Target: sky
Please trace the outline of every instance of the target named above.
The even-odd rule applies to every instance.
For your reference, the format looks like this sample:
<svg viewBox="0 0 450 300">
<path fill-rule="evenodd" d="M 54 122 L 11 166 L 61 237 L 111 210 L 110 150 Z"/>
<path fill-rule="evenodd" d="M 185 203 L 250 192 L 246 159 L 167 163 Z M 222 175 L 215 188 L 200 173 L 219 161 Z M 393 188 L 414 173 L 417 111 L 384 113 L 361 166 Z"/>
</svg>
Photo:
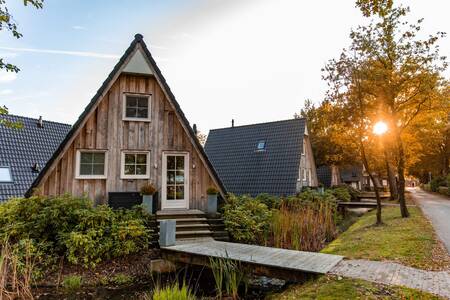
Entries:
<svg viewBox="0 0 450 300">
<path fill-rule="evenodd" d="M 348 47 L 350 29 L 365 22 L 352 0 L 323 0 L 309 1 L 287 0 L 134 0 L 130 1 L 108 0 L 46 0 L 42 10 L 22 6 L 22 0 L 6 0 L 24 38 L 14 39 L 7 31 L 0 31 L 0 56 L 22 69 L 18 74 L 0 72 L 0 105 L 6 105 L 13 114 L 73 124 L 89 102 L 137 33 L 141 33 L 157 63 L 191 124 L 196 123 L 199 129 L 206 133 L 211 129 L 231 126 L 231 118 L 238 125 L 289 119 L 302 108 L 305 98 L 319 103 L 324 96 L 328 85 L 321 79 L 321 69 L 329 59 L 338 57 L 344 47 Z M 412 7 L 409 21 L 424 17 L 423 31 L 428 34 L 443 31 L 450 32 L 450 2 L 446 0 L 406 0 L 398 2 Z M 441 54 L 450 56 L 450 42 L 448 37 L 440 43 Z"/>
</svg>

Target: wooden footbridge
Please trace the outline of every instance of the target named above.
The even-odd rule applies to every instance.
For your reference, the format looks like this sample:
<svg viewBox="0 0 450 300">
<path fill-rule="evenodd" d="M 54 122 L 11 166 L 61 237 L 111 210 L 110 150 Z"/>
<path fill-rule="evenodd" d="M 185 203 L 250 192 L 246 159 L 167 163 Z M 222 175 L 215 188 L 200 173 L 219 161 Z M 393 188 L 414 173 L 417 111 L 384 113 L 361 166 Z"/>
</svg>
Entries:
<svg viewBox="0 0 450 300">
<path fill-rule="evenodd" d="M 208 266 L 210 262 L 210 257 L 217 258 L 222 258 L 234 260 L 239 262 L 245 266 L 250 267 L 253 273 L 278 278 L 290 280 L 304 280 L 308 275 L 315 274 L 326 274 L 344 258 L 341 256 L 309 252 L 290 250 L 252 245 L 217 241 L 210 238 L 206 239 L 198 239 L 179 241 L 176 245 L 167 247 L 161 247 L 161 253 L 164 258 L 173 262 L 188 264 Z"/>
</svg>

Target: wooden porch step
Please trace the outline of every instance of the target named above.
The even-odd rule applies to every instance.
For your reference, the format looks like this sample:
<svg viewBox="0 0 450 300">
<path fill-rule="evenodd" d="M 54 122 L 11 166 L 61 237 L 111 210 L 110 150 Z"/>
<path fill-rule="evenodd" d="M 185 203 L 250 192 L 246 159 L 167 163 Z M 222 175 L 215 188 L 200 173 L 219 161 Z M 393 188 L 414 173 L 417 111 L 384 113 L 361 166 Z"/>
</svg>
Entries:
<svg viewBox="0 0 450 300">
<path fill-rule="evenodd" d="M 208 222 L 208 219 L 204 218 L 175 218 L 169 219 L 171 218 L 166 219 L 160 218 L 162 219 L 158 219 L 158 223 L 159 222 L 162 220 L 175 220 L 177 224 L 184 223 L 189 223 L 204 222 Z"/>
<path fill-rule="evenodd" d="M 193 231 L 177 231 L 176 234 L 176 238 L 186 238 L 203 237 L 207 237 L 212 236 L 212 232 L 208 230 L 197 230 Z"/>
</svg>

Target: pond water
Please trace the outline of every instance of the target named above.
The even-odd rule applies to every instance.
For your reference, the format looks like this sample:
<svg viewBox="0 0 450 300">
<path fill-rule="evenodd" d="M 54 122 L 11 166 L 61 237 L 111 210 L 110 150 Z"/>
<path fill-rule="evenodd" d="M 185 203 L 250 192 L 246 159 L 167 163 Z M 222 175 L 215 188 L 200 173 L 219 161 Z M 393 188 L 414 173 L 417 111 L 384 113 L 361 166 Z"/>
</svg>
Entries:
<svg viewBox="0 0 450 300">
<path fill-rule="evenodd" d="M 203 268 L 192 268 L 179 270 L 176 275 L 168 276 L 160 276 L 149 281 L 121 287 L 106 287 L 102 286 L 98 287 L 84 288 L 79 291 L 71 293 L 66 293 L 61 289 L 57 290 L 53 288 L 39 288 L 35 294 L 37 299 L 51 300 L 68 299 L 105 299 L 117 300 L 122 299 L 152 299 L 149 296 L 156 285 L 164 286 L 165 284 L 174 282 L 176 279 L 179 282 L 186 282 L 194 293 L 199 297 L 209 297 L 213 298 L 216 296 L 214 278 L 210 270 Z M 285 281 L 264 277 L 250 277 L 246 295 L 244 286 L 241 286 L 240 293 L 242 299 L 263 299 L 269 294 L 282 291 L 286 285 Z"/>
</svg>

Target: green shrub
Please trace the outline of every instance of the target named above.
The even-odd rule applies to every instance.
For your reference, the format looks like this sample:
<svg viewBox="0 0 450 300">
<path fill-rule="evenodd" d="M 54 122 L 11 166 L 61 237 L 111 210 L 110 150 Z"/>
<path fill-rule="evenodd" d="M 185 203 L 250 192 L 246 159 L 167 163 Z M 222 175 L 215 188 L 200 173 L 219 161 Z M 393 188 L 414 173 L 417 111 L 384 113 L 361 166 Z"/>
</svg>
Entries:
<svg viewBox="0 0 450 300">
<path fill-rule="evenodd" d="M 329 191 L 335 196 L 338 201 L 343 202 L 350 202 L 352 199 L 352 197 L 349 191 L 346 187 L 342 186 L 334 186 L 336 187 L 332 187 Z"/>
<path fill-rule="evenodd" d="M 265 204 L 269 209 L 278 209 L 280 206 L 281 201 L 280 197 L 274 196 L 271 195 L 266 193 L 263 193 L 256 196 L 255 199 L 256 200 L 260 202 Z"/>
<path fill-rule="evenodd" d="M 435 177 L 430 181 L 430 185 L 431 191 L 436 192 L 438 192 L 439 187 L 442 186 L 446 186 L 447 184 L 447 179 L 444 177 Z"/>
<path fill-rule="evenodd" d="M 256 243 L 264 241 L 267 235 L 270 226 L 271 212 L 265 204 L 248 196 L 236 196 L 231 193 L 228 197 L 224 206 L 224 212 L 223 216 L 225 225 L 233 240 L 246 243 Z"/>
<path fill-rule="evenodd" d="M 186 284 L 184 284 L 180 287 L 177 281 L 174 284 L 168 285 L 164 287 L 157 287 L 153 293 L 152 299 L 155 300 L 195 300 L 196 298 L 189 288 Z"/>
<path fill-rule="evenodd" d="M 120 273 L 115 275 L 108 281 L 116 285 L 127 285 L 132 283 L 133 281 L 133 277 L 130 276 L 125 274 Z"/>
<path fill-rule="evenodd" d="M 63 280 L 63 288 L 68 292 L 75 292 L 79 290 L 81 288 L 82 284 L 82 278 L 81 276 L 73 275 L 69 275 L 71 276 L 66 276 Z"/>
<path fill-rule="evenodd" d="M 10 200 L 0 204 L 0 238 L 4 239 L 8 237 L 11 243 L 19 243 L 23 240 L 30 239 L 41 249 L 45 250 L 49 258 L 54 258 L 63 255 L 72 263 L 87 266 L 94 266 L 102 260 L 136 252 L 147 247 L 151 232 L 148 228 L 150 220 L 148 215 L 140 208 L 129 210 L 121 210 L 115 211 L 106 206 L 93 207 L 91 200 L 64 195 L 50 198 L 42 197 L 20 198 Z"/>
</svg>

